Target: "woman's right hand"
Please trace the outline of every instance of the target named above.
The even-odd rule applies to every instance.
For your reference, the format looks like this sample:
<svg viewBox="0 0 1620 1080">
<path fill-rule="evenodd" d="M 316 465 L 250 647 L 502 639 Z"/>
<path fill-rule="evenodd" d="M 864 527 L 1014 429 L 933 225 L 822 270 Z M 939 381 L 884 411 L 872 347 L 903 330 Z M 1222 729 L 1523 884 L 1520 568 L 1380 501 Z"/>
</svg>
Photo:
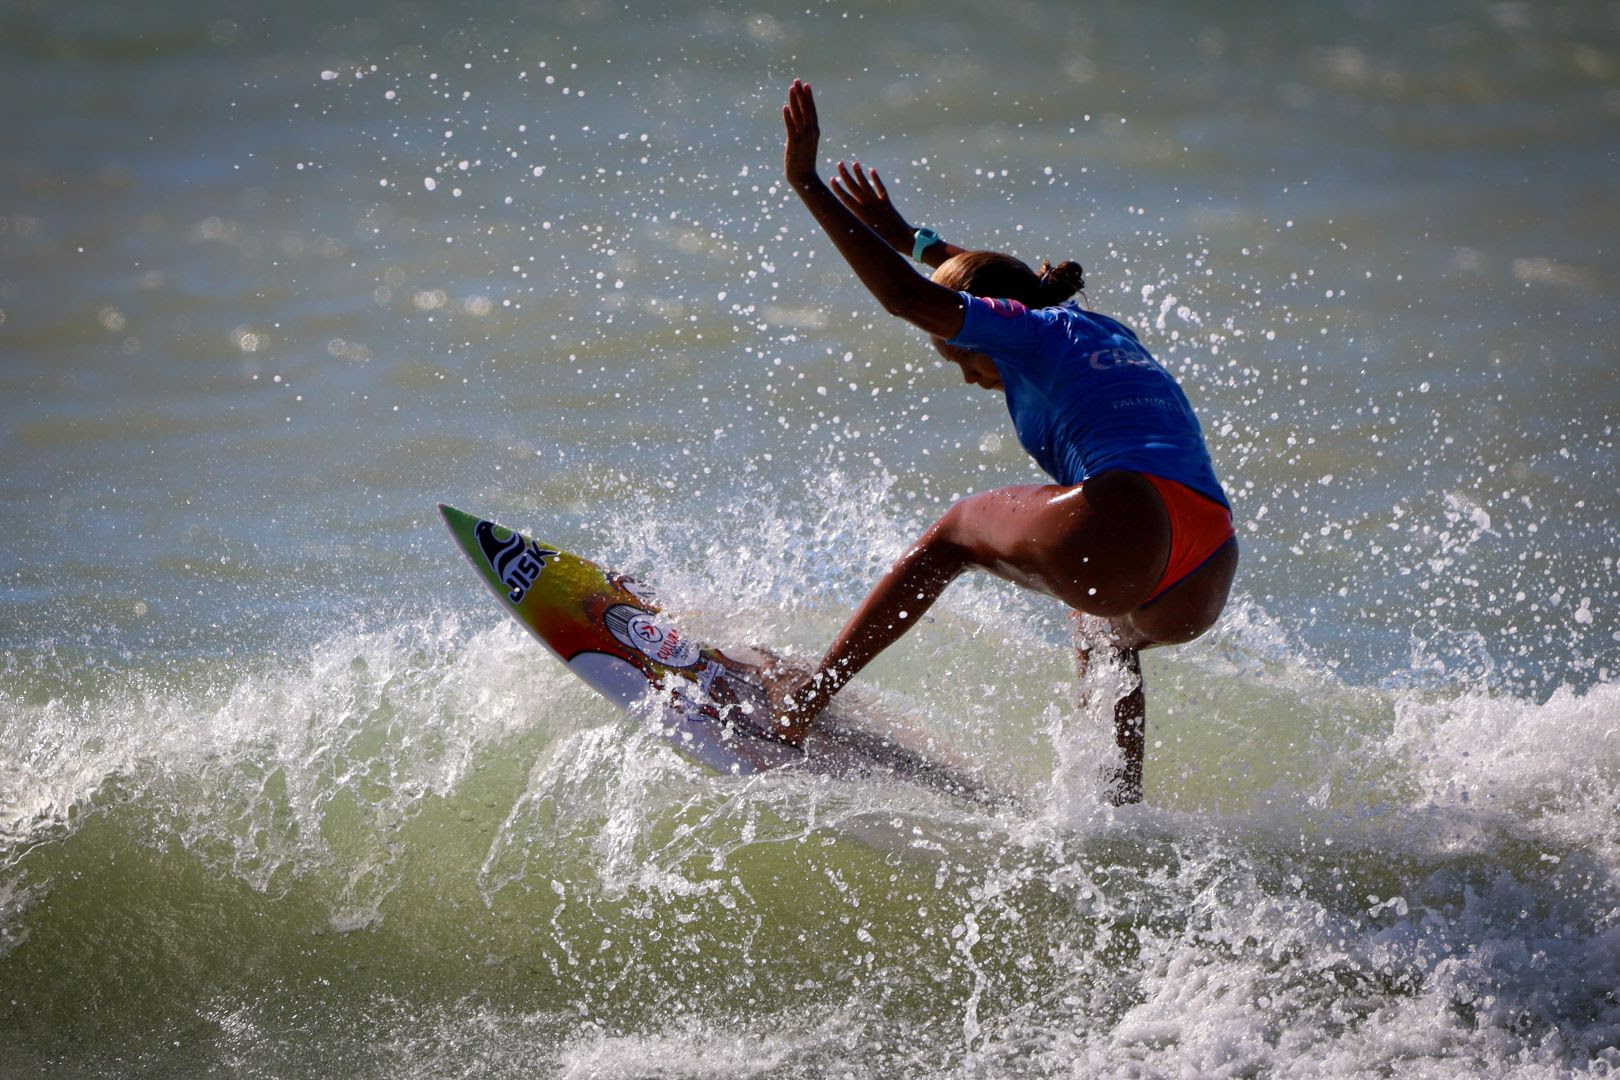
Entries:
<svg viewBox="0 0 1620 1080">
<path fill-rule="evenodd" d="M 914 230 L 893 205 L 882 181 L 875 169 L 867 170 L 857 161 L 850 167 L 840 161 L 837 167 L 838 175 L 830 180 L 829 185 L 845 207 L 897 251 L 909 257 L 914 241 Z"/>
<path fill-rule="evenodd" d="M 812 185 L 816 180 L 816 158 L 820 134 L 818 117 L 811 87 L 796 77 L 789 89 L 787 102 L 782 110 L 786 134 L 784 149 L 784 171 L 789 183 L 797 189 Z"/>
</svg>

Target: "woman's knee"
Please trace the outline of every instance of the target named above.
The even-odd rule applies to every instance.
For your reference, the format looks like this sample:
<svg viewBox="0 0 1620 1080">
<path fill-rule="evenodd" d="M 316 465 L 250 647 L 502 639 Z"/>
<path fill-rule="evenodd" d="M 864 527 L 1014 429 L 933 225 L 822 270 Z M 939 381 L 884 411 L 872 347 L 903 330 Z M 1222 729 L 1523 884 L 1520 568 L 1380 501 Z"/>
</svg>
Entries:
<svg viewBox="0 0 1620 1080">
<path fill-rule="evenodd" d="M 956 501 L 936 523 L 943 536 L 964 549 L 994 558 L 1004 558 L 1014 554 L 1020 546 L 1039 542 L 1051 529 L 1049 492 L 1058 489 L 1032 485 L 1022 485 L 991 490 L 966 496 Z"/>
<path fill-rule="evenodd" d="M 944 576 L 947 580 L 954 577 L 971 564 L 970 550 L 964 542 L 965 526 L 956 504 L 949 509 L 928 528 L 908 550 L 903 560 L 924 566 L 933 572 Z"/>
<path fill-rule="evenodd" d="M 963 554 L 975 551 L 984 545 L 986 537 L 986 506 L 982 503 L 986 496 L 994 493 L 980 493 L 957 500 L 926 531 L 920 543 L 941 551 L 948 550 Z"/>
</svg>

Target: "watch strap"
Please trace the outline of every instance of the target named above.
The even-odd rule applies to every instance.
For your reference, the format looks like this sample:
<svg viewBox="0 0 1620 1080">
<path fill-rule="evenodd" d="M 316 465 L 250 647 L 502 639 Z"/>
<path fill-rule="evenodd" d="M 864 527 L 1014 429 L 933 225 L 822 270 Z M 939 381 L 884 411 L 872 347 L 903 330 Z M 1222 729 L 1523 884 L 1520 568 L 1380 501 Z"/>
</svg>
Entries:
<svg viewBox="0 0 1620 1080">
<path fill-rule="evenodd" d="M 914 242 L 911 257 L 914 261 L 922 262 L 924 250 L 941 240 L 939 234 L 931 228 L 921 227 L 914 232 Z"/>
</svg>

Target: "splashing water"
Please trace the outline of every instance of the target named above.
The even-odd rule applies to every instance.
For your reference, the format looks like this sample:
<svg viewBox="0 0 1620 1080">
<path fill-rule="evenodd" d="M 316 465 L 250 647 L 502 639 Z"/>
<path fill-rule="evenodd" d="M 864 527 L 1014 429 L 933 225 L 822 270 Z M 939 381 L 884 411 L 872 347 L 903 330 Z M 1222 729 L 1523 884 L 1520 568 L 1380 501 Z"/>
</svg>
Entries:
<svg viewBox="0 0 1620 1080">
<path fill-rule="evenodd" d="M 1620 41 L 1598 7 L 1412 11 L 1375 1 L 1325 21 L 1306 9 L 1007 7 L 990 33 L 979 8 L 738 9 L 673 3 L 652 8 L 305 9 L 222 17 L 185 3 L 0 12 L 18 138 L 0 171 L 0 349 L 6 354 L 0 648 L 0 1074 L 661 1076 L 1604 1075 L 1620 1067 L 1620 836 L 1620 622 L 1614 551 L 1616 212 L 1608 183 Z M 874 579 L 958 494 L 1039 478 L 1008 431 L 1003 402 L 952 386 L 921 340 L 876 311 L 777 180 L 780 89 L 797 73 L 817 81 L 829 155 L 879 165 L 907 214 L 961 242 L 1086 263 L 1092 305 L 1133 324 L 1194 400 L 1235 507 L 1245 562 L 1221 624 L 1193 646 L 1147 654 L 1147 803 L 1116 811 L 1100 798 L 1113 751 L 1106 672 L 1079 686 L 1064 611 L 984 575 L 964 578 L 846 693 L 973 759 L 1014 796 L 993 809 L 901 783 L 707 775 L 590 692 L 490 605 L 432 518 L 443 497 L 641 578 L 699 639 L 818 655 Z"/>
</svg>

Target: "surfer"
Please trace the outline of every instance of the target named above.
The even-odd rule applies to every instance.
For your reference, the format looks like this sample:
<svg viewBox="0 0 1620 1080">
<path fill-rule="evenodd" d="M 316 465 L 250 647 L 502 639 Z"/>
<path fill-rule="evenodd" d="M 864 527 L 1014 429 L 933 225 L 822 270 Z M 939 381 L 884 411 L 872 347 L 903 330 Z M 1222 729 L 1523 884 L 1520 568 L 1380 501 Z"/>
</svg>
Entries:
<svg viewBox="0 0 1620 1080">
<path fill-rule="evenodd" d="M 858 277 L 887 311 L 922 329 L 968 384 L 1004 394 L 1019 441 L 1056 483 L 1005 487 L 960 499 L 905 553 L 856 610 L 813 672 L 778 667 L 766 672 L 776 734 L 797 743 L 834 693 L 915 623 L 957 575 L 974 567 L 1054 597 L 1072 607 L 1080 624 L 1075 643 L 1083 682 L 1091 664 L 1106 658 L 1127 673 L 1129 689 L 1115 704 L 1115 737 L 1124 757 L 1111 791 L 1115 803 L 1140 801 L 1145 712 L 1139 650 L 1194 640 L 1212 625 L 1224 607 L 1239 559 L 1229 504 L 1212 468 L 1200 426 L 1178 384 L 1150 355 L 1127 326 L 1073 302 L 1085 285 L 1081 265 L 1069 261 L 1035 271 L 1009 254 L 958 248 L 928 229 L 913 229 L 894 207 L 877 172 L 840 162 L 830 188 L 816 172 L 819 126 L 811 86 L 795 79 L 784 107 L 786 178 Z M 931 280 L 911 270 L 906 254 L 933 269 Z"/>
</svg>

